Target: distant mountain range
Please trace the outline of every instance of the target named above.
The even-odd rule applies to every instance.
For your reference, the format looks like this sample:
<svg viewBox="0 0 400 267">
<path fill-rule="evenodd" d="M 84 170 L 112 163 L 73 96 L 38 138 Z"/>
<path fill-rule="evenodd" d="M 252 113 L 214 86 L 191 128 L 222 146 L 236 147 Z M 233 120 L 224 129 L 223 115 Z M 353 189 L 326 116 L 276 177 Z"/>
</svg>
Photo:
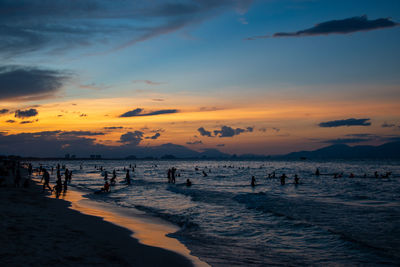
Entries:
<svg viewBox="0 0 400 267">
<path fill-rule="evenodd" d="M 290 153 L 286 155 L 275 157 L 273 158 L 292 159 L 400 159 L 400 142 L 391 142 L 378 146 L 350 146 L 343 144 L 338 144 L 329 146 L 319 149 L 312 151 L 303 151 Z"/>
<path fill-rule="evenodd" d="M 185 146 L 169 143 L 151 147 L 142 147 L 138 146 L 134 147 L 112 148 L 102 146 L 94 153 L 104 159 L 119 159 L 123 158 L 128 159 L 218 159 L 241 160 L 263 160 L 267 159 L 278 160 L 304 160 L 308 159 L 312 160 L 327 159 L 400 159 L 400 141 L 387 143 L 379 146 L 350 146 L 343 144 L 338 144 L 311 151 L 304 151 L 294 152 L 284 155 L 275 155 L 271 156 L 251 154 L 233 155 L 221 152 L 217 149 L 210 148 L 197 151 L 191 149 Z M 91 153 L 91 146 L 88 150 L 83 150 L 76 156 L 69 158 L 69 155 L 74 155 L 76 149 L 70 148 L 62 150 L 55 150 L 50 153 L 48 151 L 34 150 L 38 152 L 32 155 L 22 155 L 20 156 L 31 158 L 49 158 L 44 155 L 53 154 L 60 155 L 67 154 L 69 159 L 87 159 Z M 53 158 L 64 158 L 62 157 L 51 157 Z"/>
</svg>

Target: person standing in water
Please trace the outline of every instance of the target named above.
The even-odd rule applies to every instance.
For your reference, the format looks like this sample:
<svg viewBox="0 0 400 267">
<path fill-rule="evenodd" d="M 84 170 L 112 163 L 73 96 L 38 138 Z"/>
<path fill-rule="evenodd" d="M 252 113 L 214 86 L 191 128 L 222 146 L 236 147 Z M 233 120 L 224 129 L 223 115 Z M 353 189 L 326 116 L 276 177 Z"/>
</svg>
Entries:
<svg viewBox="0 0 400 267">
<path fill-rule="evenodd" d="M 297 185 L 299 184 L 299 178 L 297 174 L 295 174 L 294 179 L 294 184 Z"/>
<path fill-rule="evenodd" d="M 254 187 L 256 186 L 256 181 L 255 176 L 252 176 L 251 181 L 251 186 Z"/>
<path fill-rule="evenodd" d="M 131 184 L 130 174 L 129 173 L 129 168 L 126 173 L 126 182 L 127 184 Z"/>
<path fill-rule="evenodd" d="M 116 181 L 116 172 L 114 168 L 112 177 L 110 181 L 111 185 L 115 185 Z"/>
<path fill-rule="evenodd" d="M 288 177 L 284 174 L 282 174 L 282 176 L 280 178 L 281 185 L 285 185 L 285 179 Z"/>
</svg>

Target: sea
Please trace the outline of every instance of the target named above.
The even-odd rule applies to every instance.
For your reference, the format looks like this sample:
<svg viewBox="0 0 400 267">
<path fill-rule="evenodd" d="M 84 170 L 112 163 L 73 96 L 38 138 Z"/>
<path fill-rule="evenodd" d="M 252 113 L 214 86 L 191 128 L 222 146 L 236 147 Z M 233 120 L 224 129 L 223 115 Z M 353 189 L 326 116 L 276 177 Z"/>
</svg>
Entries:
<svg viewBox="0 0 400 267">
<path fill-rule="evenodd" d="M 313 266 L 330 265 L 361 265 L 366 266 L 387 265 L 400 266 L 400 161 L 309 161 L 283 161 L 161 160 L 114 160 L 66 161 L 41 161 L 44 167 L 64 165 L 73 172 L 71 187 L 84 191 L 87 198 L 126 208 L 135 208 L 178 225 L 180 230 L 169 235 L 187 246 L 194 255 L 213 266 L 224 266 L 309 265 Z M 95 194 L 103 186 L 105 170 L 109 172 L 108 177 L 112 177 L 112 170 L 116 170 L 117 182 L 109 194 Z M 173 167 L 177 169 L 176 184 L 168 183 L 167 170 Z M 130 169 L 132 180 L 131 186 L 125 183 L 125 169 Z M 281 185 L 280 177 L 284 173 L 287 177 L 285 185 Z M 256 180 L 256 186 L 250 186 L 252 175 Z M 294 174 L 299 176 L 299 184 L 294 183 Z M 193 183 L 190 187 L 186 186 L 187 178 Z M 55 171 L 50 182 L 54 183 Z M 317 167 L 321 175 L 315 175 Z M 33 162 L 35 168 L 40 162 Z M 350 178 L 350 172 L 355 176 Z"/>
</svg>

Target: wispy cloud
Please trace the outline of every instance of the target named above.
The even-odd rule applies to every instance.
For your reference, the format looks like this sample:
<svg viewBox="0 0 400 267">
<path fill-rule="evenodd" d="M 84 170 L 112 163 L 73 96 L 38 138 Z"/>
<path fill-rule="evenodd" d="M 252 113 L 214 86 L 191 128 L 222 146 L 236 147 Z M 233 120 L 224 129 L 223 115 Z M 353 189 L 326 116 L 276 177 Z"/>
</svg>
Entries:
<svg viewBox="0 0 400 267">
<path fill-rule="evenodd" d="M 361 119 L 350 118 L 350 119 L 337 120 L 324 122 L 319 123 L 319 126 L 322 127 L 330 127 L 353 126 L 369 126 L 372 124 L 368 121 L 370 120 L 369 118 Z"/>
<path fill-rule="evenodd" d="M 159 82 L 148 80 L 134 80 L 131 82 L 136 83 L 143 83 L 149 85 L 159 85 L 164 84 L 163 82 Z"/>
<path fill-rule="evenodd" d="M 294 37 L 313 36 L 335 34 L 348 34 L 361 31 L 367 31 L 393 27 L 399 26 L 400 24 L 391 20 L 390 18 L 381 18 L 373 20 L 369 20 L 366 15 L 344 19 L 328 21 L 316 24 L 315 26 L 304 30 L 300 30 L 295 32 L 280 32 L 276 33 L 271 36 L 267 35 L 256 36 L 247 38 L 244 40 L 250 40 L 263 39 L 271 37 Z"/>
<path fill-rule="evenodd" d="M 40 51 L 61 52 L 71 48 L 82 47 L 98 44 L 109 44 L 115 47 L 124 47 L 185 28 L 187 26 L 199 23 L 217 14 L 230 10 L 234 10 L 242 14 L 252 2 L 248 0 L 231 0 L 211 1 L 183 0 L 176 3 L 161 1 L 148 1 L 144 0 L 130 1 L 118 0 L 112 1 L 96 0 L 74 1 L 57 0 L 47 1 L 40 0 L 36 1 L 24 0 L 15 1 L 7 0 L 0 2 L 0 55 L 7 57 Z"/>
<path fill-rule="evenodd" d="M 153 116 L 157 115 L 170 114 L 177 113 L 180 111 L 176 109 L 168 109 L 152 111 L 148 112 L 144 112 L 144 110 L 140 108 L 138 108 L 131 111 L 126 112 L 120 115 L 119 117 L 128 117 L 147 116 Z"/>
</svg>

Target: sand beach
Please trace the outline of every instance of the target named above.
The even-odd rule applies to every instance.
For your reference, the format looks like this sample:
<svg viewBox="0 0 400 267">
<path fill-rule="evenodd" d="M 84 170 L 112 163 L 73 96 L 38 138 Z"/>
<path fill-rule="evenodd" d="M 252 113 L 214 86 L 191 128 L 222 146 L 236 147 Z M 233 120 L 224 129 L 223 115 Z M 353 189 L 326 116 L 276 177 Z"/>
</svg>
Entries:
<svg viewBox="0 0 400 267">
<path fill-rule="evenodd" d="M 21 168 L 21 187 L 15 187 L 12 174 L 2 176 L 3 180 L 0 190 L 0 227 L 1 231 L 0 240 L 0 258 L 3 266 L 45 266 L 52 265 L 73 266 L 82 265 L 89 266 L 99 264 L 109 266 L 193 266 L 192 261 L 177 253 L 153 246 L 144 245 L 131 236 L 132 232 L 127 229 L 106 221 L 100 217 L 86 215 L 76 210 L 71 209 L 71 202 L 62 199 L 48 198 L 49 192 L 42 193 L 41 185 L 31 179 L 27 188 L 23 187 L 24 179 L 29 179 L 27 171 Z M 141 230 L 142 238 L 146 239 L 146 232 Z M 148 238 L 156 245 L 155 238 Z M 146 228 L 145 224 L 140 226 Z"/>
</svg>

